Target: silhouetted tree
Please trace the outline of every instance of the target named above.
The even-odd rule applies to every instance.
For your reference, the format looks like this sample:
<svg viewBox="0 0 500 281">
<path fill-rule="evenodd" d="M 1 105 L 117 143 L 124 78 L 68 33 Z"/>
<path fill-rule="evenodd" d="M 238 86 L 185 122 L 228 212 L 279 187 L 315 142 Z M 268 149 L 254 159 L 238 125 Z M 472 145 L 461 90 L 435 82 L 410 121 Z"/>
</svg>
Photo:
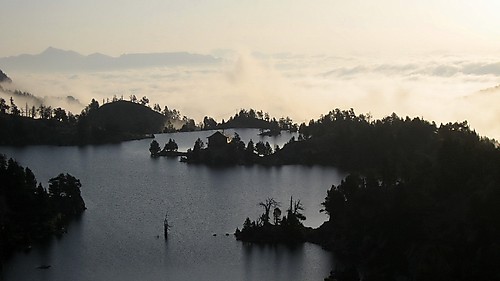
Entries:
<svg viewBox="0 0 500 281">
<path fill-rule="evenodd" d="M 259 119 L 263 119 L 263 112 L 264 111 L 260 110 L 256 112 L 258 120 Z"/>
<path fill-rule="evenodd" d="M 150 145 L 149 152 L 150 150 L 151 156 L 157 156 L 161 149 L 158 142 L 155 140 L 153 140 Z"/>
<path fill-rule="evenodd" d="M 180 131 L 183 132 L 194 131 L 196 128 L 195 121 L 192 119 L 190 119 L 185 116 L 184 115 L 184 119 L 183 117 L 185 124 L 181 127 Z"/>
<path fill-rule="evenodd" d="M 79 116 L 76 116 L 70 112 L 68 112 L 67 117 L 68 122 L 71 124 L 73 124 L 73 125 L 77 123 L 78 117 Z"/>
<path fill-rule="evenodd" d="M 1 98 L 0 99 L 0 113 L 6 114 L 10 107 L 7 105 L 5 99 Z"/>
<path fill-rule="evenodd" d="M 166 106 L 164 106 L 164 108 L 162 112 L 162 114 L 168 118 L 169 119 L 171 118 L 171 114 L 169 108 Z"/>
<path fill-rule="evenodd" d="M 206 116 L 205 116 L 203 120 L 203 129 L 212 129 L 216 128 L 217 124 L 217 123 L 213 118 Z"/>
<path fill-rule="evenodd" d="M 11 114 L 15 116 L 19 116 L 21 112 L 20 111 L 17 106 L 18 105 L 15 105 L 13 97 L 11 97 L 10 100 L 10 108 Z"/>
<path fill-rule="evenodd" d="M 143 96 L 140 101 L 141 104 L 145 106 L 147 106 L 149 103 L 149 99 L 145 96 Z"/>
<path fill-rule="evenodd" d="M 305 210 L 300 200 L 294 201 L 292 197 L 290 199 L 290 205 L 288 210 L 287 211 L 287 224 L 292 227 L 298 227 L 302 226 L 301 220 L 302 221 L 306 219 L 306 216 L 301 212 Z"/>
<path fill-rule="evenodd" d="M 303 205 L 300 200 L 298 200 L 294 202 L 293 207 L 293 214 L 297 219 L 301 221 L 306 219 L 305 215 L 301 212 L 305 210 L 304 209 Z"/>
<path fill-rule="evenodd" d="M 268 144 L 270 143 L 266 141 L 265 146 L 264 155 L 268 155 L 272 154 L 272 148 L 270 144 Z"/>
<path fill-rule="evenodd" d="M 36 115 L 37 111 L 35 106 L 34 105 L 31 107 L 30 114 L 31 118 L 36 118 Z"/>
<path fill-rule="evenodd" d="M 203 141 L 199 138 L 198 138 L 195 142 L 193 150 L 194 152 L 198 152 L 202 149 L 203 149 L 205 145 Z"/>
<path fill-rule="evenodd" d="M 274 148 L 275 153 L 276 152 L 280 151 L 280 148 L 278 144 L 276 144 Z"/>
<path fill-rule="evenodd" d="M 245 221 L 244 222 L 243 226 L 242 231 L 246 231 L 251 229 L 252 228 L 252 224 L 251 220 L 247 217 Z"/>
<path fill-rule="evenodd" d="M 281 215 L 282 213 L 280 208 L 276 207 L 276 209 L 275 207 L 273 211 L 274 223 L 276 225 L 278 225 L 280 222 Z"/>
<path fill-rule="evenodd" d="M 41 104 L 38 109 L 39 114 L 41 119 L 50 119 L 52 116 L 52 107 L 50 106 L 46 106 L 42 104 Z"/>
<path fill-rule="evenodd" d="M 54 202 L 59 212 L 67 214 L 74 215 L 81 213 L 85 208 L 85 204 L 81 196 L 80 190 L 81 186 L 80 180 L 68 174 L 64 174 L 60 173 L 57 177 L 49 179 L 49 195 Z"/>
<path fill-rule="evenodd" d="M 263 141 L 259 141 L 255 146 L 255 149 L 259 155 L 264 156 L 266 156 L 272 154 L 272 149 L 268 141 L 264 145 Z"/>
<path fill-rule="evenodd" d="M 270 214 L 271 209 L 272 209 L 276 208 L 280 206 L 280 203 L 273 198 L 268 198 L 264 201 L 259 203 L 258 205 L 264 208 L 264 212 L 262 216 L 261 217 L 262 220 L 264 225 L 267 224 L 269 224 Z"/>
<path fill-rule="evenodd" d="M 92 99 L 90 104 L 88 106 L 88 113 L 90 113 L 98 109 L 99 107 L 99 103 L 94 99 Z"/>
<path fill-rule="evenodd" d="M 251 140 L 249 140 L 248 144 L 247 142 L 246 152 L 247 154 L 252 155 L 253 155 L 255 151 L 255 147 L 253 141 Z"/>
<path fill-rule="evenodd" d="M 167 151 L 176 151 L 178 150 L 178 146 L 176 142 L 174 142 L 176 141 L 170 138 L 168 142 L 168 143 L 165 144 L 164 150 Z"/>
<path fill-rule="evenodd" d="M 99 109 L 99 103 L 93 98 L 90 103 L 90 104 L 85 107 L 81 112 L 80 116 L 83 118 L 91 114 Z"/>
<path fill-rule="evenodd" d="M 234 148 L 237 154 L 238 154 L 242 153 L 245 149 L 245 144 L 241 139 L 238 133 L 236 132 L 235 132 L 233 137 L 230 142 L 230 143 Z"/>
<path fill-rule="evenodd" d="M 171 112 L 171 118 L 175 120 L 180 120 L 180 115 L 181 115 L 180 111 L 179 111 L 175 109 L 174 108 Z"/>
<path fill-rule="evenodd" d="M 262 156 L 265 155 L 266 150 L 265 143 L 264 145 L 263 141 L 259 141 L 255 146 L 255 149 L 258 155 Z"/>
<path fill-rule="evenodd" d="M 68 117 L 65 110 L 59 107 L 59 108 L 54 109 L 53 114 L 53 118 L 59 121 L 66 122 L 68 121 Z"/>
</svg>

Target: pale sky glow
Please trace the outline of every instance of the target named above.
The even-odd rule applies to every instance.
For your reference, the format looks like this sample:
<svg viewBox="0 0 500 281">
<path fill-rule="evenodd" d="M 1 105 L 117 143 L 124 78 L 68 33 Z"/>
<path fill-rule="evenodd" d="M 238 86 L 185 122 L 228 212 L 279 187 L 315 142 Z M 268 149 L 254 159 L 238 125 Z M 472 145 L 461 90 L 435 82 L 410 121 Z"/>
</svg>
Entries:
<svg viewBox="0 0 500 281">
<path fill-rule="evenodd" d="M 0 57 L 15 55 L 22 53 L 38 53 L 50 46 L 73 50 L 85 54 L 97 52 L 115 56 L 123 53 L 185 51 L 208 53 L 215 49 L 242 49 L 265 52 L 319 53 L 338 54 L 368 54 L 421 53 L 437 51 L 456 52 L 486 52 L 496 54 L 500 53 L 500 2 L 492 0 L 466 1 L 448 1 L 444 0 L 424 1 L 407 1 L 385 0 L 378 1 L 278 0 L 273 1 L 253 0 L 184 1 L 179 0 L 123 1 L 95 0 L 82 1 L 40 0 L 36 1 L 18 0 L 1 0 L 0 33 Z"/>
<path fill-rule="evenodd" d="M 307 121 L 336 108 L 347 109 L 352 107 L 358 113 L 370 113 L 376 118 L 381 118 L 394 112 L 401 116 L 423 117 L 441 123 L 467 120 L 481 134 L 500 139 L 500 108 L 496 105 L 500 103 L 500 0 L 424 0 L 418 1 L 384 0 L 373 1 L 305 0 L 154 0 L 147 1 L 73 0 L 0 0 L 0 58 L 22 54 L 39 54 L 49 46 L 88 55 L 96 52 L 112 56 L 131 53 L 172 52 L 182 51 L 202 54 L 225 55 L 223 63 L 207 66 L 186 67 L 164 66 L 145 69 L 120 69 L 115 71 L 58 73 L 43 72 L 39 73 L 19 72 L 0 66 L 15 81 L 11 86 L 54 101 L 53 106 L 71 106 L 57 103 L 57 97 L 74 96 L 86 105 L 93 97 L 101 101 L 116 94 L 128 97 L 132 94 L 149 97 L 152 102 L 178 109 L 184 114 L 199 121 L 206 115 L 225 120 L 243 107 L 261 109 L 279 117 L 288 115 L 298 122 Z M 82 109 L 66 107 L 77 114 Z"/>
</svg>

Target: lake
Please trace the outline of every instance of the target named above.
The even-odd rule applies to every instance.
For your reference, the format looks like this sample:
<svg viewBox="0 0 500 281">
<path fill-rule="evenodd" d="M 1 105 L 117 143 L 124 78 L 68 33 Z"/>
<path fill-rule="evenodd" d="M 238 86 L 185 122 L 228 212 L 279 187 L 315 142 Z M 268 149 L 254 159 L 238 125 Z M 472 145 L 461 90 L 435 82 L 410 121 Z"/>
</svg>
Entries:
<svg viewBox="0 0 500 281">
<path fill-rule="evenodd" d="M 327 190 L 333 184 L 339 184 L 344 174 L 331 167 L 311 166 L 291 166 L 269 167 L 256 166 L 212 167 L 182 163 L 176 158 L 151 158 L 148 150 L 151 139 L 107 145 L 76 147 L 36 146 L 22 147 L 0 147 L 0 152 L 17 160 L 21 165 L 29 167 L 47 189 L 48 179 L 67 172 L 80 179 L 82 184 L 82 195 L 88 208 L 80 219 L 71 223 L 66 234 L 60 239 L 55 238 L 43 245 L 37 245 L 28 253 L 18 253 L 3 266 L 2 280 L 89 280 L 323 280 L 334 266 L 333 255 L 314 244 L 307 243 L 294 247 L 249 245 L 235 240 L 232 234 L 248 216 L 254 221 L 262 212 L 257 203 L 271 196 L 282 203 L 281 210 L 287 210 L 291 195 L 303 203 L 307 219 L 304 225 L 318 227 L 327 217 L 319 211 Z M 171 138 L 175 139 L 181 152 L 191 148 L 197 138 L 205 140 L 213 131 L 156 135 L 156 139 L 162 147 Z M 258 137 L 258 130 L 245 129 L 237 131 L 244 142 L 252 139 L 255 143 L 262 139 L 280 147 L 291 138 L 292 134 L 283 134 L 277 137 Z M 167 240 L 163 239 L 163 220 L 166 212 L 172 229 Z M 52 265 L 48 270 L 36 269 L 41 265 Z M 225 130 L 226 135 L 232 136 L 235 130 Z"/>
</svg>

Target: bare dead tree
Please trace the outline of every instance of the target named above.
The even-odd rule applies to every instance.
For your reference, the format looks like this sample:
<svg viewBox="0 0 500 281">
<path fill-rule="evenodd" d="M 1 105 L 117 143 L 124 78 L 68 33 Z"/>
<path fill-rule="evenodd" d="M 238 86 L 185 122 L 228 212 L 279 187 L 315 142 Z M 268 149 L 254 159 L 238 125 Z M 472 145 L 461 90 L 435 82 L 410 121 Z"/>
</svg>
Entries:
<svg viewBox="0 0 500 281">
<path fill-rule="evenodd" d="M 259 202 L 259 204 L 258 205 L 264 208 L 264 212 L 262 216 L 262 220 L 264 224 L 268 224 L 269 223 L 270 215 L 270 210 L 276 208 L 280 206 L 280 202 L 277 201 L 273 198 L 268 198 L 263 202 Z"/>
</svg>

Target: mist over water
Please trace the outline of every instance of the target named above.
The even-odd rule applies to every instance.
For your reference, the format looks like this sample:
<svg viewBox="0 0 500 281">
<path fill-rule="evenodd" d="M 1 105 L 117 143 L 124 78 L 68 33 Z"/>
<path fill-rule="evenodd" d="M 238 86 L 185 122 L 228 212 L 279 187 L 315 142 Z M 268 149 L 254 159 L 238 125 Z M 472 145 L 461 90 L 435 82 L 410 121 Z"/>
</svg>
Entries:
<svg viewBox="0 0 500 281">
<path fill-rule="evenodd" d="M 491 105 L 500 103 L 500 88 L 495 88 L 500 82 L 500 64 L 492 58 L 438 56 L 422 58 L 389 59 L 319 56 L 269 55 L 245 53 L 237 53 L 217 64 L 190 66 L 157 67 L 97 72 L 53 73 L 8 73 L 14 81 L 13 87 L 30 92 L 38 96 L 57 97 L 73 96 L 86 106 L 93 97 L 101 103 L 115 96 L 129 100 L 130 95 L 147 96 L 152 104 L 156 103 L 180 110 L 182 114 L 193 118 L 198 122 L 208 115 L 218 120 L 227 119 L 242 108 L 262 109 L 277 117 L 289 116 L 296 122 L 307 122 L 335 108 L 347 109 L 352 108 L 358 113 L 369 113 L 375 118 L 382 118 L 394 112 L 401 116 L 420 117 L 440 123 L 467 120 L 479 134 L 500 139 L 500 129 L 496 122 L 500 116 L 500 109 Z M 52 100 L 55 106 L 64 107 L 78 114 L 82 106 Z"/>
</svg>

